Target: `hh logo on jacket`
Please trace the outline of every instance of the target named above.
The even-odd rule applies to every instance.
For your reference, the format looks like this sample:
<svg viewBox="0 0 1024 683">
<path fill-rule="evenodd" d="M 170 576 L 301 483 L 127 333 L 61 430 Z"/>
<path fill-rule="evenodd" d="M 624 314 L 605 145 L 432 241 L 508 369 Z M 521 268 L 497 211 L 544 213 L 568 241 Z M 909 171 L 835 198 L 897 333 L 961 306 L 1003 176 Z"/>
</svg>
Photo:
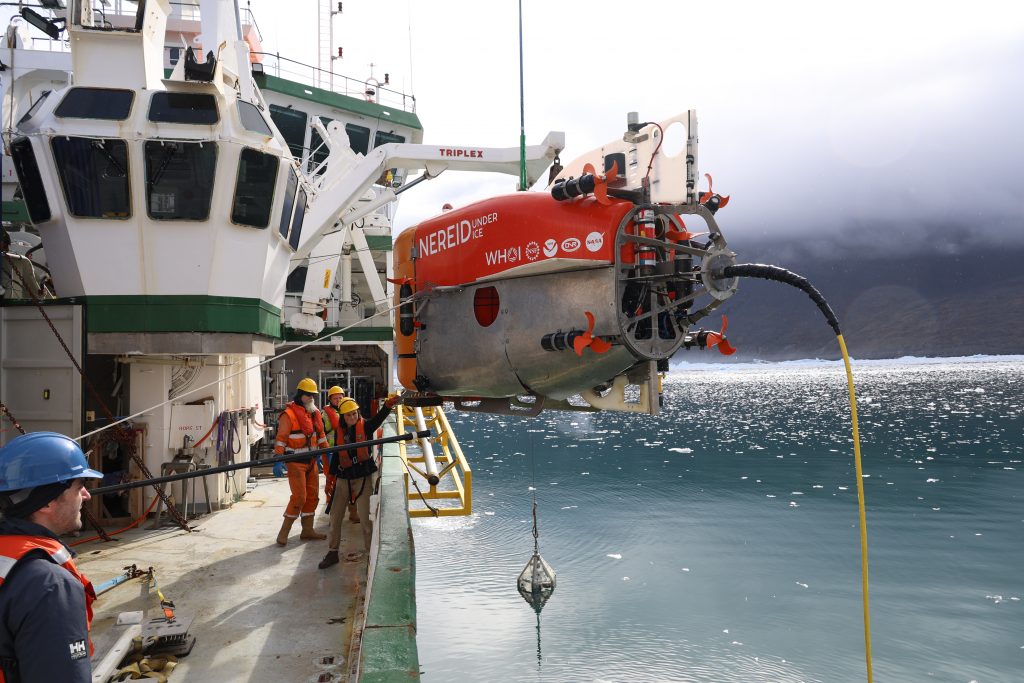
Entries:
<svg viewBox="0 0 1024 683">
<path fill-rule="evenodd" d="M 69 643 L 70 655 L 72 660 L 84 658 L 88 656 L 88 652 L 85 639 Z"/>
</svg>

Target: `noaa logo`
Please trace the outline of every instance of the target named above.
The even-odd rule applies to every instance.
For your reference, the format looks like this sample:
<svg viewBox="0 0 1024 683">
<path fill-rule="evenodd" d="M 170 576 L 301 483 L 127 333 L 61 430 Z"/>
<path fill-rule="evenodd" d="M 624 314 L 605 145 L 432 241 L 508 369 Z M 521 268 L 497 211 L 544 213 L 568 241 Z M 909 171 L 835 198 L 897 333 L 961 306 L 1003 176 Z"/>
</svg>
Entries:
<svg viewBox="0 0 1024 683">
<path fill-rule="evenodd" d="M 588 234 L 585 242 L 587 250 L 591 252 L 598 252 L 603 246 L 604 242 L 604 238 L 602 233 L 595 231 Z"/>
<path fill-rule="evenodd" d="M 530 261 L 535 261 L 540 255 L 540 245 L 535 241 L 531 241 L 526 245 L 525 252 L 525 257 Z"/>
<path fill-rule="evenodd" d="M 566 252 L 570 253 L 574 252 L 580 248 L 581 244 L 580 240 L 574 237 L 570 237 L 562 241 L 561 245 L 561 249 Z"/>
<path fill-rule="evenodd" d="M 548 257 L 552 257 L 556 255 L 558 250 L 558 243 L 553 239 L 548 239 L 544 244 L 543 253 Z"/>
</svg>

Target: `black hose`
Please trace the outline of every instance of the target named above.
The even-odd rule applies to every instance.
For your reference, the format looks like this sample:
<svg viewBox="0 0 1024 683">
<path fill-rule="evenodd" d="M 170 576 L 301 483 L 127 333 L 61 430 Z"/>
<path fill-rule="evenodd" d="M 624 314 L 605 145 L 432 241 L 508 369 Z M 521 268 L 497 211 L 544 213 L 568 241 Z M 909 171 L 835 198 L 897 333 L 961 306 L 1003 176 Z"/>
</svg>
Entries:
<svg viewBox="0 0 1024 683">
<path fill-rule="evenodd" d="M 791 285 L 805 292 L 818 307 L 837 336 L 841 336 L 840 326 L 836 316 L 820 292 L 805 278 L 793 272 L 777 266 L 762 264 L 737 264 L 724 267 L 721 278 L 748 277 L 776 281 Z"/>
</svg>

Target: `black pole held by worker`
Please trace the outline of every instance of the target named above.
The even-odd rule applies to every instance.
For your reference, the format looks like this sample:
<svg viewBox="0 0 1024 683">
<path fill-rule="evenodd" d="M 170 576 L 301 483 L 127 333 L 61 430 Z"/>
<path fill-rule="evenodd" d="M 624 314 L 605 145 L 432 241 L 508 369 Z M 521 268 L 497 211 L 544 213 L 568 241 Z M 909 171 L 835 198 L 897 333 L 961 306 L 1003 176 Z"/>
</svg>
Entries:
<svg viewBox="0 0 1024 683">
<path fill-rule="evenodd" d="M 431 432 L 427 430 L 406 433 L 401 435 L 345 444 L 265 459 L 215 467 L 149 479 L 129 482 L 90 489 L 90 495 L 99 495 L 163 483 L 167 483 L 220 473 L 290 461 L 310 459 L 324 454 L 384 444 L 423 438 L 430 438 Z"/>
</svg>

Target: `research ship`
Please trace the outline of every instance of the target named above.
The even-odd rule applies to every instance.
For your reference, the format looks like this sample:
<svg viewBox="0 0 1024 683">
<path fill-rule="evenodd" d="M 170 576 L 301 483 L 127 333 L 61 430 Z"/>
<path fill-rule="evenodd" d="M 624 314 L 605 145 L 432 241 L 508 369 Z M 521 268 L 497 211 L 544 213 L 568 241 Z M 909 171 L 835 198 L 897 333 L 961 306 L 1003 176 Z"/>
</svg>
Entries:
<svg viewBox="0 0 1024 683">
<path fill-rule="evenodd" d="M 90 522 L 74 542 L 84 571 L 104 588 L 95 622 L 97 681 L 130 667 L 132 641 L 141 635 L 179 657 L 170 680 L 405 680 L 419 678 L 415 631 L 415 562 L 410 517 L 472 512 L 472 472 L 443 409 L 531 416 L 543 410 L 619 410 L 657 414 L 667 359 L 684 346 L 732 351 L 722 330 L 695 327 L 737 289 L 721 271 L 734 260 L 714 217 L 727 198 L 699 188 L 695 112 L 650 122 L 631 114 L 611 142 L 561 166 L 565 135 L 552 131 L 539 144 L 490 149 L 465 141 L 426 145 L 414 97 L 393 89 L 387 76 L 350 79 L 333 72 L 333 26 L 343 7 L 321 0 L 318 13 L 321 63 L 313 67 L 265 51 L 257 19 L 230 0 L 106 2 L 48 0 L 12 16 L 0 54 L 4 136 L 3 219 L 11 244 L 0 315 L 1 444 L 21 431 L 56 430 L 79 440 L 107 487 L 183 474 L 182 482 L 97 494 L 86 511 Z M 269 465 L 276 418 L 305 376 L 316 381 L 323 406 L 329 386 L 341 386 L 369 417 L 392 390 L 402 389 L 407 399 L 377 437 L 422 435 L 378 449 L 381 470 L 372 549 L 361 555 L 353 528 L 345 527 L 346 561 L 336 573 L 316 569 L 325 544 L 292 539 L 283 550 L 272 542 L 288 493 Z M 448 170 L 518 175 L 520 192 L 446 210 L 392 238 L 394 213 L 400 194 Z"/>
</svg>

